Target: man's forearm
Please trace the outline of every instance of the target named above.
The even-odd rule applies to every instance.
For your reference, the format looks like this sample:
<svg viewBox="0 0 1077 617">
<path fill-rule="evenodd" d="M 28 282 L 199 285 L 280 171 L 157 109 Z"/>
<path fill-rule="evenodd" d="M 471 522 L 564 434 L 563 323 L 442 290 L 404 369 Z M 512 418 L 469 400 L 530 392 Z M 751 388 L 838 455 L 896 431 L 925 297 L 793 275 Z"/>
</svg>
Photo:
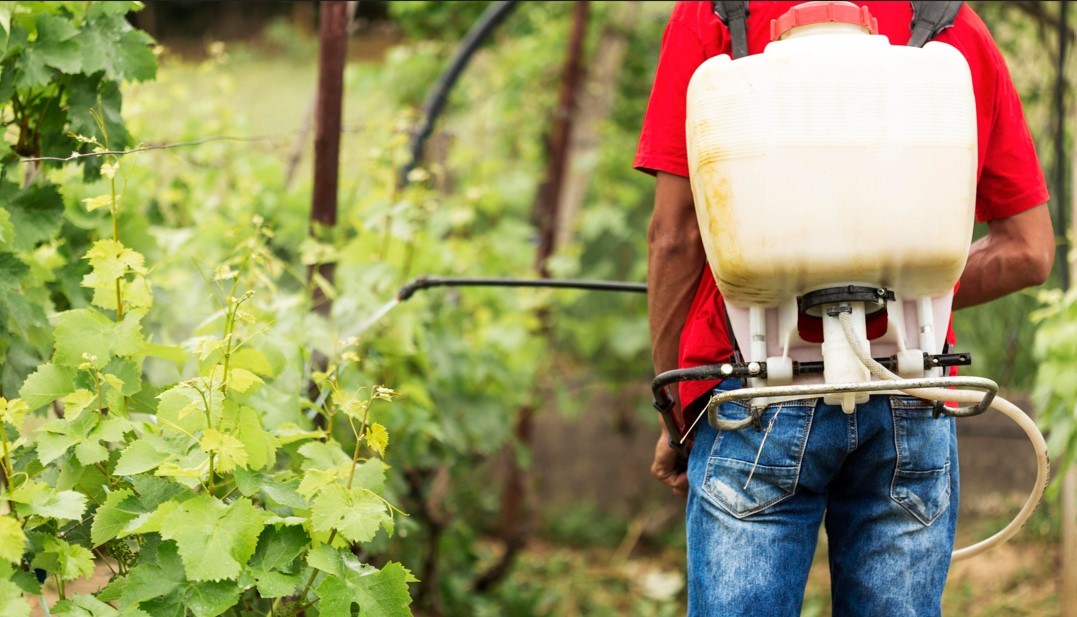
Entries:
<svg viewBox="0 0 1077 617">
<path fill-rule="evenodd" d="M 1045 204 L 1014 216 L 989 222 L 989 233 L 973 243 L 953 307 L 957 309 L 990 301 L 1027 287 L 1042 284 L 1049 275 L 1054 258 L 1055 245 L 1049 212 Z"/>
<path fill-rule="evenodd" d="M 696 291 L 705 262 L 705 255 L 699 233 L 688 178 L 660 173 L 657 179 L 655 206 L 649 229 L 648 270 L 648 305 L 653 359 L 656 372 L 660 373 L 677 368 L 680 337 Z"/>
</svg>

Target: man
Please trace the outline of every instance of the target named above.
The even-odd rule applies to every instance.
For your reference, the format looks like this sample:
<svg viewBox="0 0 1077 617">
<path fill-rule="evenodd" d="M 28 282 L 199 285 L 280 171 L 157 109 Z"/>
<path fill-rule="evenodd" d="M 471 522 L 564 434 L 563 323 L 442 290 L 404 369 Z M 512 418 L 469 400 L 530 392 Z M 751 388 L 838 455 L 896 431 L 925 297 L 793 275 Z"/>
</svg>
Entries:
<svg viewBox="0 0 1077 617">
<path fill-rule="evenodd" d="M 918 424 L 917 451 L 926 450 L 934 439 L 938 458 L 929 464 L 946 470 L 940 481 L 903 503 L 895 480 L 903 462 L 894 445 L 903 437 L 904 424 L 929 413 L 917 400 L 876 396 L 850 416 L 820 402 L 806 401 L 782 409 L 782 431 L 770 435 L 766 452 L 799 451 L 794 476 L 787 485 L 760 472 L 732 497 L 717 489 L 724 464 L 761 464 L 756 450 L 761 434 L 719 435 L 700 421 L 687 471 L 678 467 L 664 428 L 656 447 L 652 474 L 687 499 L 689 615 L 798 615 L 820 523 L 825 519 L 830 547 L 834 615 L 938 615 L 953 542 L 957 505 L 956 437 L 950 420 Z M 634 166 L 657 177 L 655 203 L 649 231 L 649 312 L 655 372 L 726 361 L 732 353 L 722 301 L 704 257 L 689 183 L 685 139 L 685 94 L 692 73 L 707 58 L 730 51 L 730 35 L 707 2 L 679 2 L 674 8 L 663 39 L 659 63 Z M 970 65 L 976 102 L 978 143 L 976 218 L 987 222 L 988 234 L 973 244 L 954 301 L 954 309 L 986 302 L 1046 280 L 1054 257 L 1054 237 L 1046 204 L 1048 195 L 1018 98 L 1001 54 L 981 20 L 965 5 L 950 28 L 933 38 L 958 48 Z M 908 43 L 912 10 L 909 2 L 856 2 L 867 6 L 892 45 Z M 769 40 L 770 22 L 799 2 L 750 2 L 748 23 L 748 53 L 761 53 Z M 680 386 L 679 400 L 688 418 L 699 411 L 717 383 L 688 382 Z M 769 408 L 763 425 L 778 412 Z M 738 387 L 734 381 L 717 387 Z"/>
</svg>

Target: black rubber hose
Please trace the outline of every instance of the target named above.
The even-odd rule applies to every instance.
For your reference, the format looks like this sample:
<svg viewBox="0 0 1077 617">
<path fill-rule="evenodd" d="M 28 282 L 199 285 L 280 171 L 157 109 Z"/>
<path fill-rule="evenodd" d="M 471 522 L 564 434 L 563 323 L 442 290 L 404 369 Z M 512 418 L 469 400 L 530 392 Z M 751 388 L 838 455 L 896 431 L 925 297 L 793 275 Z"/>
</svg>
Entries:
<svg viewBox="0 0 1077 617">
<path fill-rule="evenodd" d="M 656 376 L 652 383 L 652 391 L 655 407 L 660 411 L 667 410 L 673 406 L 673 401 L 668 392 L 668 386 L 685 381 L 701 380 L 705 381 L 726 379 L 733 376 L 729 373 L 724 373 L 721 368 L 729 363 L 722 364 L 714 364 L 667 371 Z"/>
<path fill-rule="evenodd" d="M 409 173 L 417 166 L 422 156 L 426 141 L 432 133 L 434 125 L 441 113 L 452 89 L 474 54 L 489 35 L 516 7 L 518 0 L 504 0 L 491 5 L 485 10 L 460 43 L 453 58 L 428 95 L 423 107 L 421 123 L 413 135 L 410 147 L 410 160 L 399 170 L 398 187 L 407 186 Z"/>
<path fill-rule="evenodd" d="M 620 292 L 647 293 L 647 284 L 616 281 L 541 278 L 531 279 L 489 277 L 483 278 L 463 278 L 430 276 L 424 275 L 414 279 L 402 287 L 396 295 L 397 300 L 402 301 L 409 299 L 416 291 L 433 287 L 512 287 L 557 288 Z"/>
</svg>

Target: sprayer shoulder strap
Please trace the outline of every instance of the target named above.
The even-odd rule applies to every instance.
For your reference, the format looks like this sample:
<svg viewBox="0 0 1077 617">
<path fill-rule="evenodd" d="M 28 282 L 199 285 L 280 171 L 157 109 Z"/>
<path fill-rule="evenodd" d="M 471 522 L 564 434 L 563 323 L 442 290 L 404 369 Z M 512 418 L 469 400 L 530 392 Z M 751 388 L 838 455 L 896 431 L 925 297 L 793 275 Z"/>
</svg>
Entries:
<svg viewBox="0 0 1077 617">
<path fill-rule="evenodd" d="M 747 0 L 713 0 L 712 5 L 714 12 L 727 27 L 730 33 L 733 59 L 741 58 L 748 55 L 747 32 L 747 18 L 749 13 Z"/>
<path fill-rule="evenodd" d="M 907 45 L 911 47 L 922 47 L 944 30 L 952 26 L 964 2 L 959 0 L 955 1 L 911 1 L 913 17 L 910 27 L 912 34 Z"/>
<path fill-rule="evenodd" d="M 910 1 L 913 12 L 913 18 L 910 27 L 912 33 L 907 46 L 921 47 L 944 30 L 952 26 L 964 2 L 959 0 L 940 1 L 936 0 Z M 748 55 L 747 34 L 747 19 L 750 13 L 747 0 L 712 0 L 712 6 L 714 12 L 727 27 L 730 34 L 733 60 Z"/>
</svg>

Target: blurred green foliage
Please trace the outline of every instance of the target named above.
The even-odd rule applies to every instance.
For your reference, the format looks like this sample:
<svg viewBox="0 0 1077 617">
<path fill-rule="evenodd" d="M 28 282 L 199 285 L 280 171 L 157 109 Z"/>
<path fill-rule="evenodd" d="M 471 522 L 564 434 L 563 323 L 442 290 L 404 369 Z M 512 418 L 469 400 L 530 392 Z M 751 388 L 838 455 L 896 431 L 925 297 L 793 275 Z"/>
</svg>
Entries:
<svg viewBox="0 0 1077 617">
<path fill-rule="evenodd" d="M 455 276 L 533 276 L 535 243 L 532 209 L 545 164 L 544 137 L 551 123 L 573 4 L 523 2 L 479 54 L 462 78 L 411 187 L 398 190 L 394 178 L 423 98 L 458 41 L 489 3 L 399 2 L 389 5 L 394 23 L 406 37 L 378 61 L 354 61 L 347 68 L 339 227 L 309 239 L 310 150 L 302 132 L 314 87 L 315 44 L 282 22 L 269 29 L 261 46 L 211 44 L 203 61 L 184 64 L 166 53 L 154 83 L 132 83 L 153 76 L 146 60 L 91 70 L 81 37 L 51 24 L 51 14 L 91 27 L 82 3 L 53 3 L 12 19 L 11 34 L 23 27 L 27 46 L 49 43 L 33 32 L 59 33 L 39 57 L 53 58 L 26 76 L 14 52 L 6 57 L 0 84 L 39 102 L 58 96 L 41 129 L 15 144 L 43 144 L 37 151 L 17 145 L 21 156 L 92 149 L 72 141 L 96 100 L 109 121 L 110 146 L 191 141 L 217 136 L 258 136 L 251 142 L 222 141 L 135 156 L 124 167 L 120 236 L 153 265 L 155 303 L 142 325 L 149 340 L 175 346 L 202 336 L 219 322 L 203 273 L 234 262 L 238 246 L 264 230 L 265 259 L 243 273 L 243 286 L 259 290 L 248 306 L 260 326 L 255 344 L 275 375 L 246 399 L 270 431 L 311 429 L 315 414 L 308 390 L 316 352 L 337 360 L 352 352 L 356 362 L 339 377 L 345 389 L 385 383 L 401 393 L 391 412 L 375 408 L 372 417 L 390 430 L 388 496 L 413 516 L 397 521 L 398 538 L 381 534 L 362 548 L 376 560 L 396 559 L 430 581 L 421 602 L 451 615 L 607 614 L 666 615 L 682 612 L 683 593 L 649 595 L 630 572 L 608 570 L 582 583 L 572 580 L 584 567 L 578 554 L 523 553 L 515 573 L 489 594 L 476 594 L 475 581 L 496 562 L 505 547 L 489 540 L 499 525 L 498 455 L 508 444 L 519 462 L 529 459 L 511 433 L 518 409 L 530 407 L 580 412 L 581 403 L 559 386 L 569 380 L 619 384 L 646 382 L 651 375 L 645 303 L 640 296 L 495 289 L 438 290 L 418 295 L 363 332 L 358 329 L 412 277 L 425 273 Z M 630 167 L 670 3 L 592 2 L 586 54 L 590 62 L 613 44 L 626 46 L 608 81 L 598 83 L 612 97 L 589 128 L 594 139 L 571 164 L 584 182 L 583 208 L 568 222 L 568 238 L 551 263 L 556 276 L 643 281 L 653 180 Z M 24 190 L 14 156 L 6 151 L 6 222 L 0 214 L 0 284 L 5 286 L 0 313 L 15 336 L 4 341 L 3 392 L 10 397 L 52 350 L 51 313 L 88 305 L 83 255 L 95 239 L 111 236 L 108 219 L 85 212 L 80 200 L 103 193 L 106 183 L 94 174 L 100 159 L 79 159 L 88 169 L 55 168 Z M 976 353 L 975 373 L 997 378 L 1007 387 L 1027 388 L 1033 378 L 1031 296 L 1021 295 L 956 314 L 960 348 Z M 1049 151 L 1049 37 L 1034 37 L 1038 27 L 1023 14 L 985 2 L 980 8 L 1011 62 L 1042 155 Z M 551 536 L 577 543 L 615 541 L 625 526 L 583 507 L 548 526 Z M 1062 381 L 1072 360 L 1066 351 L 1069 314 L 1034 346 L 1045 365 L 1057 367 L 1043 379 Z M 336 263 L 333 311 L 327 320 L 309 311 L 308 266 Z M 143 400 L 183 379 L 183 367 L 153 357 L 146 360 Z M 1042 401 L 1060 436 L 1065 434 L 1067 390 L 1045 390 Z M 92 24 L 118 36 L 92 38 L 100 46 L 134 40 L 110 12 Z M 286 185 L 288 166 L 296 153 L 301 159 L 295 181 Z M 351 440 L 345 424 L 331 427 L 342 444 Z M 124 128 L 120 129 L 119 81 L 124 80 Z M 554 329 L 545 333 L 537 312 L 549 313 Z M 646 400 L 633 411 L 652 417 Z M 553 404 L 539 393 L 560 392 Z"/>
</svg>

